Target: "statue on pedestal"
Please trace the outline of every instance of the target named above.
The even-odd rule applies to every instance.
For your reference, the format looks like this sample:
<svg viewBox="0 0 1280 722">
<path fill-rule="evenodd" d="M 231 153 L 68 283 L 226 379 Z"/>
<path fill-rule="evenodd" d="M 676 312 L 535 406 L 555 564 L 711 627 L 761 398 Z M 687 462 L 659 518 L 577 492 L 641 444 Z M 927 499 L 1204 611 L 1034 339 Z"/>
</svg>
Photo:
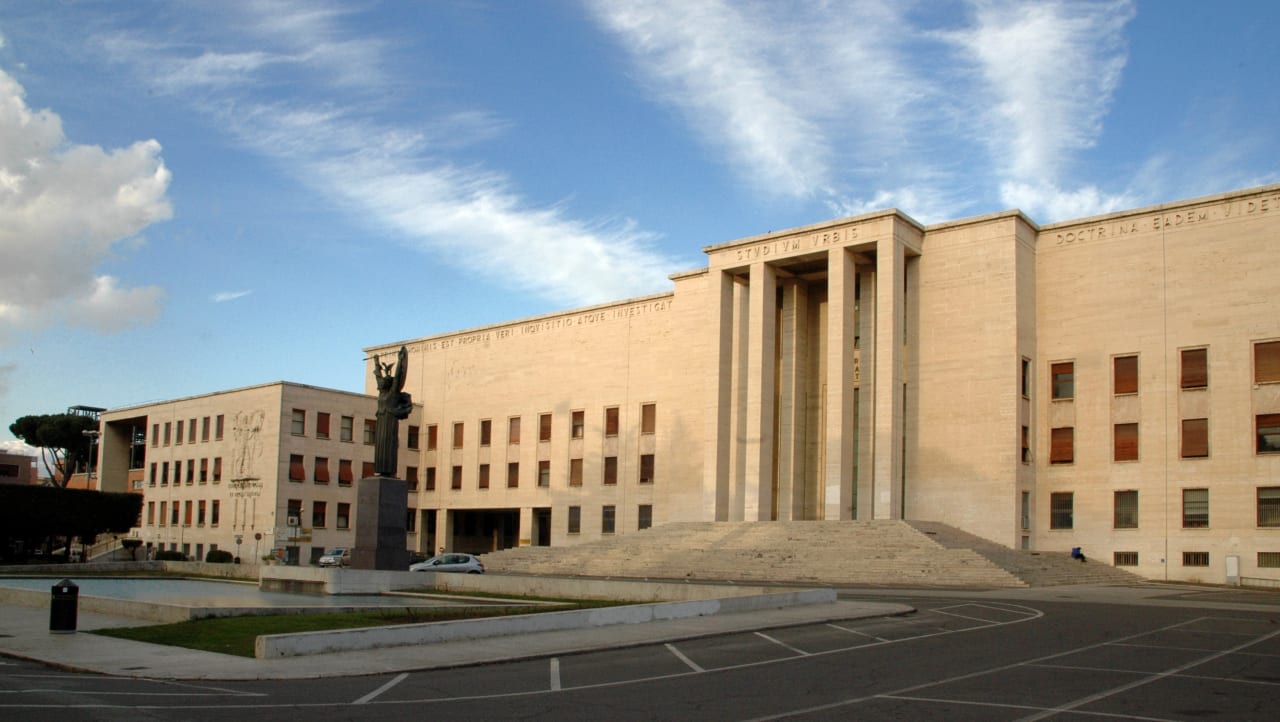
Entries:
<svg viewBox="0 0 1280 722">
<path fill-rule="evenodd" d="M 406 347 L 401 346 L 395 366 L 390 363 L 381 363 L 379 355 L 374 357 L 374 370 L 378 391 L 375 440 L 374 473 L 378 476 L 395 478 L 398 470 L 398 430 L 399 420 L 407 418 L 412 410 L 412 399 L 409 393 L 403 392 L 408 364 Z"/>
</svg>

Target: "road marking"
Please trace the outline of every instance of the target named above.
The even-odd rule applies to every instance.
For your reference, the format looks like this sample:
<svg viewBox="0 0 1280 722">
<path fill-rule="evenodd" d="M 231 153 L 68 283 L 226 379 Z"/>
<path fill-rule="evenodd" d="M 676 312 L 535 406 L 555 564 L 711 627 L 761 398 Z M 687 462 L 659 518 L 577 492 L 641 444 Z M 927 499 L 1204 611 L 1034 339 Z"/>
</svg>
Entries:
<svg viewBox="0 0 1280 722">
<path fill-rule="evenodd" d="M 771 642 L 791 651 L 801 656 L 809 656 L 812 654 L 810 653 L 795 647 L 764 633 L 756 631 L 755 634 L 760 637 Z"/>
<path fill-rule="evenodd" d="M 377 689 L 362 697 L 354 701 L 352 704 L 359 705 L 365 704 L 381 695 L 408 677 L 409 673 L 402 673 L 400 674 Z"/>
<path fill-rule="evenodd" d="M 704 669 L 678 650 L 674 645 L 668 643 L 664 645 L 669 651 L 693 670 L 696 672 L 704 672 Z"/>
<path fill-rule="evenodd" d="M 889 639 L 865 633 L 858 630 L 847 628 L 834 623 L 828 623 L 827 626 L 852 634 L 869 638 L 881 642 L 889 642 Z"/>
<path fill-rule="evenodd" d="M 554 657 L 550 659 L 550 689 L 553 691 L 557 691 L 561 689 L 560 665 L 558 658 Z"/>
</svg>

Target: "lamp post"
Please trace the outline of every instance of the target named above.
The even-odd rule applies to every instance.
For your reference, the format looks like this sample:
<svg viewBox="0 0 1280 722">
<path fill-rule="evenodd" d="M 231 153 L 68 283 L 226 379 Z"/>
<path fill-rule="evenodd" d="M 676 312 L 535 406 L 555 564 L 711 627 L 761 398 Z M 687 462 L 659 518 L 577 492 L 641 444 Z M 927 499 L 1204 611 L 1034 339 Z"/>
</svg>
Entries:
<svg viewBox="0 0 1280 722">
<path fill-rule="evenodd" d="M 83 430 L 82 434 L 88 438 L 89 448 L 86 472 L 86 488 L 92 488 L 93 474 L 94 448 L 100 436 L 100 431 L 96 430 Z"/>
</svg>

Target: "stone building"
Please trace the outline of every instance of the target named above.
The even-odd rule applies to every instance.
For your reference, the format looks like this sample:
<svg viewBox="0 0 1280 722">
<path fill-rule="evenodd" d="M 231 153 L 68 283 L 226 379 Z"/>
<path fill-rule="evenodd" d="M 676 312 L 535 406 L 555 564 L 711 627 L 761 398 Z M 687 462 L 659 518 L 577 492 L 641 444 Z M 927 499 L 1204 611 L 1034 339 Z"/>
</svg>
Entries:
<svg viewBox="0 0 1280 722">
<path fill-rule="evenodd" d="M 141 490 L 144 495 L 141 527 L 136 531 L 148 550 L 177 550 L 200 562 L 213 549 L 227 550 L 246 559 L 271 554 L 290 564 L 314 562 L 326 548 L 355 546 L 357 480 L 373 474 L 373 424 L 378 400 L 364 395 L 286 382 L 274 383 L 108 411 L 101 418 L 99 473 L 103 491 Z M 416 409 L 401 427 L 401 472 L 414 490 L 418 471 L 413 457 L 419 444 L 420 408 Z M 408 549 L 417 547 L 415 514 L 409 521 Z"/>
<path fill-rule="evenodd" d="M 707 267 L 674 275 L 667 293 L 368 348 L 370 355 L 409 347 L 408 390 L 423 407 L 423 445 L 412 453 L 421 472 L 417 547 L 481 552 L 514 545 L 578 543 L 672 521 L 911 519 L 943 522 L 1014 548 L 1058 550 L 1082 547 L 1089 556 L 1155 578 L 1218 582 L 1233 576 L 1280 579 L 1280 316 L 1275 312 L 1280 272 L 1269 264 L 1280 250 L 1280 185 L 1040 226 L 1017 210 L 925 226 L 895 209 L 707 246 Z"/>
</svg>

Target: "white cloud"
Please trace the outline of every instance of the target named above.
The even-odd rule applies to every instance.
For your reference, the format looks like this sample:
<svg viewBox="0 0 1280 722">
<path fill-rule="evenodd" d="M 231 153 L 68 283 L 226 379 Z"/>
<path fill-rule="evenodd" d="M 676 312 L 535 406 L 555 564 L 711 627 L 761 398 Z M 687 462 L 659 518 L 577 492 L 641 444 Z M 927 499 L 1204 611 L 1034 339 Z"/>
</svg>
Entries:
<svg viewBox="0 0 1280 722">
<path fill-rule="evenodd" d="M 238 299 L 252 294 L 252 290 L 240 290 L 238 291 L 226 291 L 215 293 L 210 300 L 215 303 L 222 303 Z"/>
<path fill-rule="evenodd" d="M 10 76 L 0 70 L 0 244 L 5 261 L 0 267 L 0 324 L 35 327 L 64 321 L 108 331 L 155 318 L 161 292 L 156 288 L 122 289 L 116 280 L 94 271 L 118 243 L 132 239 L 150 224 L 169 218 L 172 212 L 165 194 L 171 176 L 159 156 L 161 147 L 154 140 L 140 141 L 126 148 L 107 151 L 99 147 L 70 143 L 63 135 L 60 118 L 50 110 L 33 111 L 26 105 L 24 89 Z"/>
<path fill-rule="evenodd" d="M 9 439 L 7 440 L 0 440 L 0 452 L 38 457 L 41 457 L 41 450 L 16 439 Z"/>
</svg>

